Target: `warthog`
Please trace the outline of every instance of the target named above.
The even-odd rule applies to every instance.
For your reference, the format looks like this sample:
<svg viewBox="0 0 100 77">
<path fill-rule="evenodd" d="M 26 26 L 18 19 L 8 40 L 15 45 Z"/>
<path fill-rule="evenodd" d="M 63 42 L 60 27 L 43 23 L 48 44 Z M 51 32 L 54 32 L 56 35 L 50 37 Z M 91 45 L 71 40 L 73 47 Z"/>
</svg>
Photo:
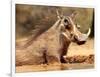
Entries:
<svg viewBox="0 0 100 77">
<path fill-rule="evenodd" d="M 64 60 L 64 56 L 67 54 L 68 48 L 71 42 L 74 42 L 78 44 L 79 45 L 84 44 L 86 41 L 90 33 L 90 28 L 89 31 L 88 30 L 87 34 L 84 34 L 79 31 L 77 27 L 73 21 L 73 17 L 74 18 L 76 13 L 72 13 L 72 14 L 68 16 L 64 16 L 59 14 L 57 10 L 57 15 L 58 19 L 52 27 L 37 37 L 35 39 L 28 42 L 21 48 L 17 48 L 17 45 L 16 48 L 16 65 L 22 65 L 37 64 L 41 64 L 45 63 L 48 64 L 61 63 L 65 63 L 66 61 Z"/>
</svg>

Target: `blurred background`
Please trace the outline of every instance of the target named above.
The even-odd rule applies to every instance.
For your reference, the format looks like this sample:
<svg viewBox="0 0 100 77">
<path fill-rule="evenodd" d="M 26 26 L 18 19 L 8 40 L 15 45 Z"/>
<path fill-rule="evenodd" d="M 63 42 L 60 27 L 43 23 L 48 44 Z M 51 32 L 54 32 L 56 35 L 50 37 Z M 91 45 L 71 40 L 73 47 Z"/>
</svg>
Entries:
<svg viewBox="0 0 100 77">
<path fill-rule="evenodd" d="M 69 7 L 62 7 L 52 6 L 48 6 L 32 5 L 20 4 L 16 4 L 16 39 L 19 39 L 25 37 L 31 36 L 33 33 L 33 35 L 36 34 L 41 33 L 50 28 L 57 20 L 56 8 L 57 9 L 58 9 L 60 13 L 62 13 L 67 16 L 68 14 L 69 16 L 72 12 L 76 11 L 74 12 L 77 12 L 77 14 L 74 21 L 75 21 L 75 24 L 78 24 L 82 27 L 79 30 L 84 33 L 86 33 L 87 32 L 89 27 L 92 29 L 91 33 L 90 38 L 93 38 L 94 36 L 94 9 L 92 8 L 85 8 Z"/>
</svg>

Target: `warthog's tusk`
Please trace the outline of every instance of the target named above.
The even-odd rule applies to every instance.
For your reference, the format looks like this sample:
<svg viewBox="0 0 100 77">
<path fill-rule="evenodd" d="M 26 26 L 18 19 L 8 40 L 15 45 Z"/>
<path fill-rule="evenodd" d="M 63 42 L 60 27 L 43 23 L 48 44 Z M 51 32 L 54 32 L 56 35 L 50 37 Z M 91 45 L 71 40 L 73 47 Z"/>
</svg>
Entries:
<svg viewBox="0 0 100 77">
<path fill-rule="evenodd" d="M 89 36 L 91 32 L 91 31 L 90 27 L 86 35 Z"/>
</svg>

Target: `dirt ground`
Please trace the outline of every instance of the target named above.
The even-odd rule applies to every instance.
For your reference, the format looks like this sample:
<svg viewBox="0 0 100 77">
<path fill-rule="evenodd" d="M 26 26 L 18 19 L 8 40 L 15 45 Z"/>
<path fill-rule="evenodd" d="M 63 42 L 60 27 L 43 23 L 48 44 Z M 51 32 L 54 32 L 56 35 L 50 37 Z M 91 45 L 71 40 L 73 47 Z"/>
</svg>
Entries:
<svg viewBox="0 0 100 77">
<path fill-rule="evenodd" d="M 24 72 L 29 72 L 44 71 L 50 71 L 54 70 L 52 71 L 57 70 L 64 70 L 79 69 L 87 69 L 94 68 L 94 53 L 95 55 L 94 50 L 94 39 L 89 39 L 86 43 L 86 44 L 80 46 L 73 43 L 70 45 L 66 59 L 67 63 L 63 64 L 58 64 L 48 65 L 44 64 L 40 65 L 30 65 L 18 66 L 16 67 L 16 71 L 17 73 Z"/>
<path fill-rule="evenodd" d="M 94 39 L 90 39 L 83 45 L 79 45 L 81 46 L 74 44 L 76 43 L 71 43 L 70 47 L 69 47 L 67 56 L 81 55 L 83 55 L 87 56 L 91 54 L 94 54 Z"/>
</svg>

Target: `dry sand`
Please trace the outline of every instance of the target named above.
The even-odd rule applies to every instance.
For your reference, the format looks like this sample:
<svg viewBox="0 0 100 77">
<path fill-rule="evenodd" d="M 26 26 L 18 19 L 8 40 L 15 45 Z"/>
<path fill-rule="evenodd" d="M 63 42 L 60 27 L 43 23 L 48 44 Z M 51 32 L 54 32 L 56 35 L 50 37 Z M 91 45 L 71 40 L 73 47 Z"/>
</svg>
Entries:
<svg viewBox="0 0 100 77">
<path fill-rule="evenodd" d="M 67 56 L 81 55 L 83 55 L 87 56 L 91 54 L 94 54 L 94 39 L 90 39 L 83 45 L 79 45 L 81 46 L 74 44 L 76 43 L 71 43 L 70 47 L 69 47 Z"/>
</svg>

